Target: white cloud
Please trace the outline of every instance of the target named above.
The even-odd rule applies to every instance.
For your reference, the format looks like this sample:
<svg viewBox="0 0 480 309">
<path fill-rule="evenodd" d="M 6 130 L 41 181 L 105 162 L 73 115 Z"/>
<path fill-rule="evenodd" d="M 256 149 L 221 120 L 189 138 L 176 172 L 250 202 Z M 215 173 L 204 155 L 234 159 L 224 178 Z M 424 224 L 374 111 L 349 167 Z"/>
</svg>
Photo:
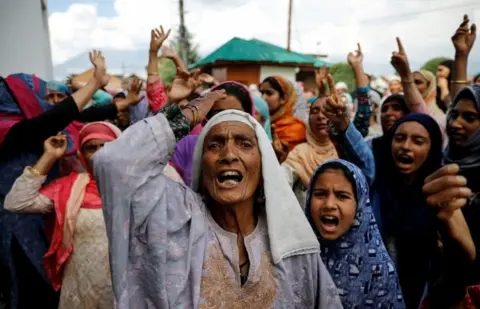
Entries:
<svg viewBox="0 0 480 309">
<path fill-rule="evenodd" d="M 375 63 L 388 63 L 392 51 L 396 48 L 395 37 L 400 36 L 412 62 L 422 62 L 436 56 L 453 56 L 453 50 L 450 38 L 461 20 L 464 12 L 469 13 L 479 24 L 480 8 L 478 4 L 473 4 L 469 7 L 463 4 L 475 3 L 475 0 L 409 0 L 365 0 L 361 1 L 343 0 L 328 1 L 306 0 L 294 0 L 293 38 L 291 47 L 301 52 L 318 52 L 317 42 L 321 42 L 320 49 L 336 59 L 344 59 L 348 52 L 355 49 L 357 41 L 361 42 L 366 56 L 366 62 Z M 66 12 L 55 12 L 49 16 L 53 58 L 54 64 L 59 64 L 76 55 L 92 48 L 109 49 L 145 49 L 148 44 L 150 29 L 162 23 L 166 27 L 178 28 L 178 10 L 176 0 L 114 0 L 115 17 L 99 17 L 97 6 L 90 4 L 71 4 Z M 186 2 L 186 19 L 188 28 L 193 33 L 202 53 L 208 53 L 234 36 L 262 39 L 282 46 L 286 45 L 287 11 L 287 1 L 271 0 L 249 0 L 245 1 L 215 0 L 190 0 Z M 460 7 L 456 9 L 438 10 L 453 4 Z M 407 13 L 432 11 L 432 12 L 413 15 Z"/>
</svg>

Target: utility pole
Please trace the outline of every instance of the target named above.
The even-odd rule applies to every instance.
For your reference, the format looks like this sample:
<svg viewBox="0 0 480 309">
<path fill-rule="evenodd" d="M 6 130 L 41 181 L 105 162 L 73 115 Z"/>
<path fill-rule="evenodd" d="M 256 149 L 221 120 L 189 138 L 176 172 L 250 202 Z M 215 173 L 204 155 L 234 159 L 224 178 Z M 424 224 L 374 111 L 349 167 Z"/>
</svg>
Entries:
<svg viewBox="0 0 480 309">
<path fill-rule="evenodd" d="M 291 49 L 291 32 L 292 18 L 293 0 L 287 0 L 289 1 L 288 18 L 288 25 L 287 42 L 287 51 L 290 51 Z"/>
<path fill-rule="evenodd" d="M 185 65 L 188 67 L 187 46 L 186 30 L 184 16 L 184 2 L 183 0 L 179 0 L 179 4 L 180 24 L 180 34 L 179 38 L 180 56 Z"/>
</svg>

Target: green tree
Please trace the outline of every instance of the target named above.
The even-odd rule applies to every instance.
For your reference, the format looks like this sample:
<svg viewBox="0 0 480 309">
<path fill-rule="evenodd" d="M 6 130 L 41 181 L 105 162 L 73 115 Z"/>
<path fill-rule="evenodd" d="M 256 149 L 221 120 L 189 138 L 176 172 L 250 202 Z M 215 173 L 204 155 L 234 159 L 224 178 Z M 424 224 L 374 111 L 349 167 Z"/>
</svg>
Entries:
<svg viewBox="0 0 480 309">
<path fill-rule="evenodd" d="M 194 43 L 194 38 L 193 33 L 189 32 L 187 28 L 185 28 L 186 32 L 186 41 L 187 55 L 188 63 L 184 65 L 188 66 L 187 67 L 192 64 L 194 64 L 200 60 L 200 58 L 198 52 L 198 45 Z M 179 52 L 180 50 L 180 31 L 177 31 L 173 45 L 174 46 L 176 51 Z"/>
<path fill-rule="evenodd" d="M 423 70 L 427 70 L 434 74 L 438 73 L 437 72 L 437 68 L 439 64 L 446 60 L 448 60 L 448 58 L 444 57 L 439 57 L 431 59 L 424 64 L 421 68 Z"/>
<path fill-rule="evenodd" d="M 159 57 L 158 60 L 159 75 L 165 85 L 169 85 L 172 83 L 174 78 L 176 74 L 176 68 L 175 63 L 171 60 L 167 58 Z"/>
<path fill-rule="evenodd" d="M 330 73 L 333 77 L 336 82 L 344 82 L 348 85 L 349 89 L 350 92 L 354 90 L 356 85 L 355 78 L 353 71 L 351 67 L 348 63 L 342 62 L 344 63 L 337 63 L 332 65 L 329 71 Z"/>
</svg>

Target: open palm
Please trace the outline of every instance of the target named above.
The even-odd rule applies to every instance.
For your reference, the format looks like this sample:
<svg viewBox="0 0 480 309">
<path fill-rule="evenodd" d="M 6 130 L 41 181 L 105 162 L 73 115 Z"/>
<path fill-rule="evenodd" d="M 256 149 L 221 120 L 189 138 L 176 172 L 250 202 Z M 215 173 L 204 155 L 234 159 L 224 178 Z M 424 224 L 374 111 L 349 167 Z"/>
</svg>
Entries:
<svg viewBox="0 0 480 309">
<path fill-rule="evenodd" d="M 151 30 L 150 51 L 157 52 L 157 54 L 159 50 L 164 42 L 168 37 L 170 34 L 171 29 L 170 29 L 166 32 L 164 31 L 163 26 L 159 26 L 161 27 Z"/>
<path fill-rule="evenodd" d="M 107 74 L 105 59 L 101 52 L 101 51 L 94 50 L 88 54 L 91 62 L 95 69 L 94 72 L 94 78 L 100 83 L 100 87 L 105 87 L 108 83 L 110 79 L 110 75 Z"/>
</svg>

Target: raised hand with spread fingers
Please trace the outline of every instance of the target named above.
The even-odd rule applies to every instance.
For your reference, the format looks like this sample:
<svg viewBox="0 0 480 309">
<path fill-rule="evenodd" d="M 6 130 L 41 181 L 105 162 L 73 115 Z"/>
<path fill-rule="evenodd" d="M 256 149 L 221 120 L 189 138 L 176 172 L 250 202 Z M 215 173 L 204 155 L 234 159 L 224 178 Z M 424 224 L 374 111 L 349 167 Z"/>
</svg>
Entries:
<svg viewBox="0 0 480 309">
<path fill-rule="evenodd" d="M 164 30 L 163 26 L 160 26 L 160 28 L 156 28 L 151 30 L 150 51 L 151 52 L 155 52 L 157 55 L 164 42 L 169 36 L 170 35 L 171 29 L 169 29 L 166 33 Z"/>
<path fill-rule="evenodd" d="M 95 69 L 94 73 L 94 77 L 99 84 L 100 89 L 101 88 L 105 87 L 108 83 L 110 79 L 110 75 L 108 73 L 107 75 L 105 59 L 101 51 L 94 50 L 88 54 L 91 62 Z"/>
</svg>

